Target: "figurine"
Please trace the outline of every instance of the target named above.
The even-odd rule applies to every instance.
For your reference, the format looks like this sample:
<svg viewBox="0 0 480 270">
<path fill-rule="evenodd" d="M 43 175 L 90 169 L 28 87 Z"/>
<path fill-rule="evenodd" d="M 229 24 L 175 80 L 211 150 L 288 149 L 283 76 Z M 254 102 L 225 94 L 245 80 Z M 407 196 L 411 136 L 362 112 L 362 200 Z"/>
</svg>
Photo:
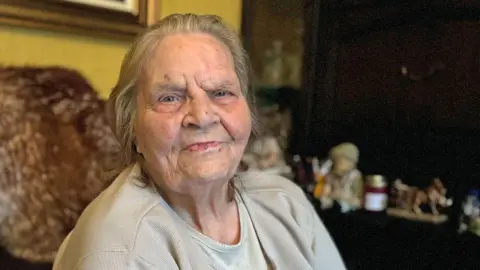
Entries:
<svg viewBox="0 0 480 270">
<path fill-rule="evenodd" d="M 283 174 L 290 172 L 291 168 L 287 166 L 285 161 L 283 157 L 283 153 L 275 137 L 271 136 L 263 136 L 253 141 L 252 143 L 244 155 L 242 159 L 242 165 L 244 170 L 254 170 L 274 172 L 276 173 Z"/>
<path fill-rule="evenodd" d="M 272 86 L 281 86 L 285 83 L 283 81 L 286 76 L 286 69 L 285 56 L 283 48 L 284 43 L 280 40 L 273 40 L 271 48 L 266 50 L 264 54 L 264 64 L 262 76 L 262 84 Z"/>
<path fill-rule="evenodd" d="M 325 183 L 325 176 L 330 172 L 332 167 L 332 163 L 331 159 L 324 160 L 321 164 L 317 157 L 312 159 L 312 168 L 314 177 L 313 177 L 315 182 L 314 185 L 312 192 L 315 198 L 322 200 L 320 199 L 325 198 L 327 197 L 322 195 L 325 193 L 326 194 L 330 192 L 330 188 L 328 185 L 327 190 L 328 191 L 324 191 Z"/>
<path fill-rule="evenodd" d="M 287 164 L 284 157 L 284 152 L 286 148 L 288 133 L 290 126 L 290 118 L 287 111 L 280 111 L 278 104 L 257 108 L 258 112 L 258 121 L 262 128 L 260 133 L 257 137 L 252 139 L 243 156 L 240 169 L 244 171 L 253 170 L 275 173 L 290 178 L 292 170 Z"/>
<path fill-rule="evenodd" d="M 329 154 L 329 159 L 324 162 L 321 166 L 316 165 L 314 169 L 316 176 L 317 185 L 314 190 L 314 196 L 322 202 L 322 207 L 326 208 L 331 207 L 334 201 L 341 205 L 341 212 L 346 212 L 360 208 L 362 202 L 363 190 L 363 180 L 361 172 L 357 169 L 357 165 L 359 157 L 359 150 L 353 143 L 343 143 L 332 148 Z"/>
<path fill-rule="evenodd" d="M 411 187 L 403 183 L 401 179 L 396 179 L 392 184 L 391 192 L 390 197 L 391 204 L 398 208 L 404 209 L 408 209 L 410 206 L 410 202 L 412 201 L 411 196 L 413 193 L 409 191 L 411 191 Z"/>
<path fill-rule="evenodd" d="M 447 199 L 446 195 L 447 191 L 442 182 L 439 178 L 434 178 L 430 186 L 425 189 L 409 186 L 405 184 L 398 178 L 392 185 L 392 201 L 395 207 L 388 210 L 390 214 L 408 218 L 411 219 L 418 219 L 427 221 L 440 222 L 445 221 L 447 217 L 444 215 L 440 215 L 438 207 L 446 208 L 452 205 L 452 199 Z M 423 206 L 428 206 L 432 214 L 425 213 L 422 209 Z"/>
<path fill-rule="evenodd" d="M 446 198 L 446 193 L 447 191 L 443 184 L 439 178 L 435 178 L 430 186 L 425 190 L 417 190 L 414 195 L 414 198 L 412 207 L 414 212 L 418 214 L 418 213 L 422 213 L 420 206 L 424 204 L 428 204 L 431 210 L 434 215 L 439 215 L 439 212 L 437 206 L 444 207 L 448 207 L 452 205 L 452 200 Z"/>
<path fill-rule="evenodd" d="M 474 220 L 480 218 L 480 194 L 479 190 L 471 189 L 468 193 L 462 205 L 462 212 L 460 216 L 459 233 L 462 233 L 469 229 Z"/>
</svg>

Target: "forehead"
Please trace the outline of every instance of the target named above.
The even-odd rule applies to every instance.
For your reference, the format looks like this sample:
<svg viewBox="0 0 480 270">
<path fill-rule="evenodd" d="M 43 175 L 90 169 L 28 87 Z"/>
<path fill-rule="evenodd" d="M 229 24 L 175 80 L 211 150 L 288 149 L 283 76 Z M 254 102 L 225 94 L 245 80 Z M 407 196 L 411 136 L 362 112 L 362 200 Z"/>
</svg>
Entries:
<svg viewBox="0 0 480 270">
<path fill-rule="evenodd" d="M 178 76 L 189 77 L 196 77 L 196 79 L 200 79 L 204 77 L 208 77 L 214 73 L 218 76 L 231 76 L 234 71 L 234 66 L 233 59 L 229 50 L 225 45 L 214 37 L 208 34 L 196 33 L 190 33 L 186 34 L 176 34 L 165 37 L 156 47 L 150 65 L 150 70 L 154 71 L 154 75 L 167 75 L 173 79 Z"/>
</svg>

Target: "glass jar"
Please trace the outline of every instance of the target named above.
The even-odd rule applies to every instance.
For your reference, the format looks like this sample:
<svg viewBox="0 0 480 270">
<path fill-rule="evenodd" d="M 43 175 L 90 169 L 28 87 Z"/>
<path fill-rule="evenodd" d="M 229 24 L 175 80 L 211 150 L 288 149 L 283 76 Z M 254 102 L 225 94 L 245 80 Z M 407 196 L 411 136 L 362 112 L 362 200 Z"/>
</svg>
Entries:
<svg viewBox="0 0 480 270">
<path fill-rule="evenodd" d="M 370 175 L 366 177 L 364 193 L 364 210 L 374 212 L 379 212 L 384 211 L 387 207 L 388 196 L 387 191 L 387 184 L 384 177 L 381 175 Z"/>
</svg>

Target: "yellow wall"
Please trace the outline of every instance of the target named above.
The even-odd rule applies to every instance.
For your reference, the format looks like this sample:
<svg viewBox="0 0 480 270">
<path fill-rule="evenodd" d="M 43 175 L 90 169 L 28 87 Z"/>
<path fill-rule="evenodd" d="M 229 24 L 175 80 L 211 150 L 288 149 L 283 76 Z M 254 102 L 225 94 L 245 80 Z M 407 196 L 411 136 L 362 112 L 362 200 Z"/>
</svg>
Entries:
<svg viewBox="0 0 480 270">
<path fill-rule="evenodd" d="M 44 66 L 53 65 L 69 67 L 80 71 L 92 84 L 105 99 L 116 80 L 122 58 L 128 47 L 128 42 L 124 42 L 106 39 L 88 37 L 52 32 L 0 25 L 0 65 L 37 65 Z M 171 13 L 183 12 L 202 13 L 210 13 L 220 15 L 234 28 L 239 29 L 241 17 L 241 0 L 160 0 L 160 16 L 162 17 Z"/>
</svg>

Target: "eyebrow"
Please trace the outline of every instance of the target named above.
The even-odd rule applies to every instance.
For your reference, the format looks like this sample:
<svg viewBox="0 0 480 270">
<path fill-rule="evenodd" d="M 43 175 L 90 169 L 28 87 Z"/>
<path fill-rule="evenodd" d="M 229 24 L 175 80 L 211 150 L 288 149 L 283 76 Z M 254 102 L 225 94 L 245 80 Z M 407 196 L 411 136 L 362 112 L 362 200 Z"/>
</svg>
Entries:
<svg viewBox="0 0 480 270">
<path fill-rule="evenodd" d="M 185 87 L 169 83 L 158 83 L 154 85 L 153 90 L 155 92 L 165 92 L 172 91 L 177 92 L 182 91 L 186 91 Z"/>
<path fill-rule="evenodd" d="M 183 86 L 182 86 L 170 83 L 156 83 L 153 88 L 153 92 L 185 92 L 188 90 Z M 223 81 L 218 84 L 216 84 L 214 88 L 208 87 L 204 84 L 200 84 L 199 87 L 206 91 L 217 90 L 224 90 L 229 88 L 235 85 L 233 82 L 229 81 Z"/>
<path fill-rule="evenodd" d="M 214 88 L 213 90 L 217 90 L 221 89 L 222 90 L 227 89 L 235 85 L 234 84 L 234 83 L 230 81 L 223 81 L 217 84 L 214 84 Z M 211 90 L 213 89 L 210 87 L 205 86 L 205 84 L 200 84 L 200 87 L 205 90 Z"/>
</svg>

